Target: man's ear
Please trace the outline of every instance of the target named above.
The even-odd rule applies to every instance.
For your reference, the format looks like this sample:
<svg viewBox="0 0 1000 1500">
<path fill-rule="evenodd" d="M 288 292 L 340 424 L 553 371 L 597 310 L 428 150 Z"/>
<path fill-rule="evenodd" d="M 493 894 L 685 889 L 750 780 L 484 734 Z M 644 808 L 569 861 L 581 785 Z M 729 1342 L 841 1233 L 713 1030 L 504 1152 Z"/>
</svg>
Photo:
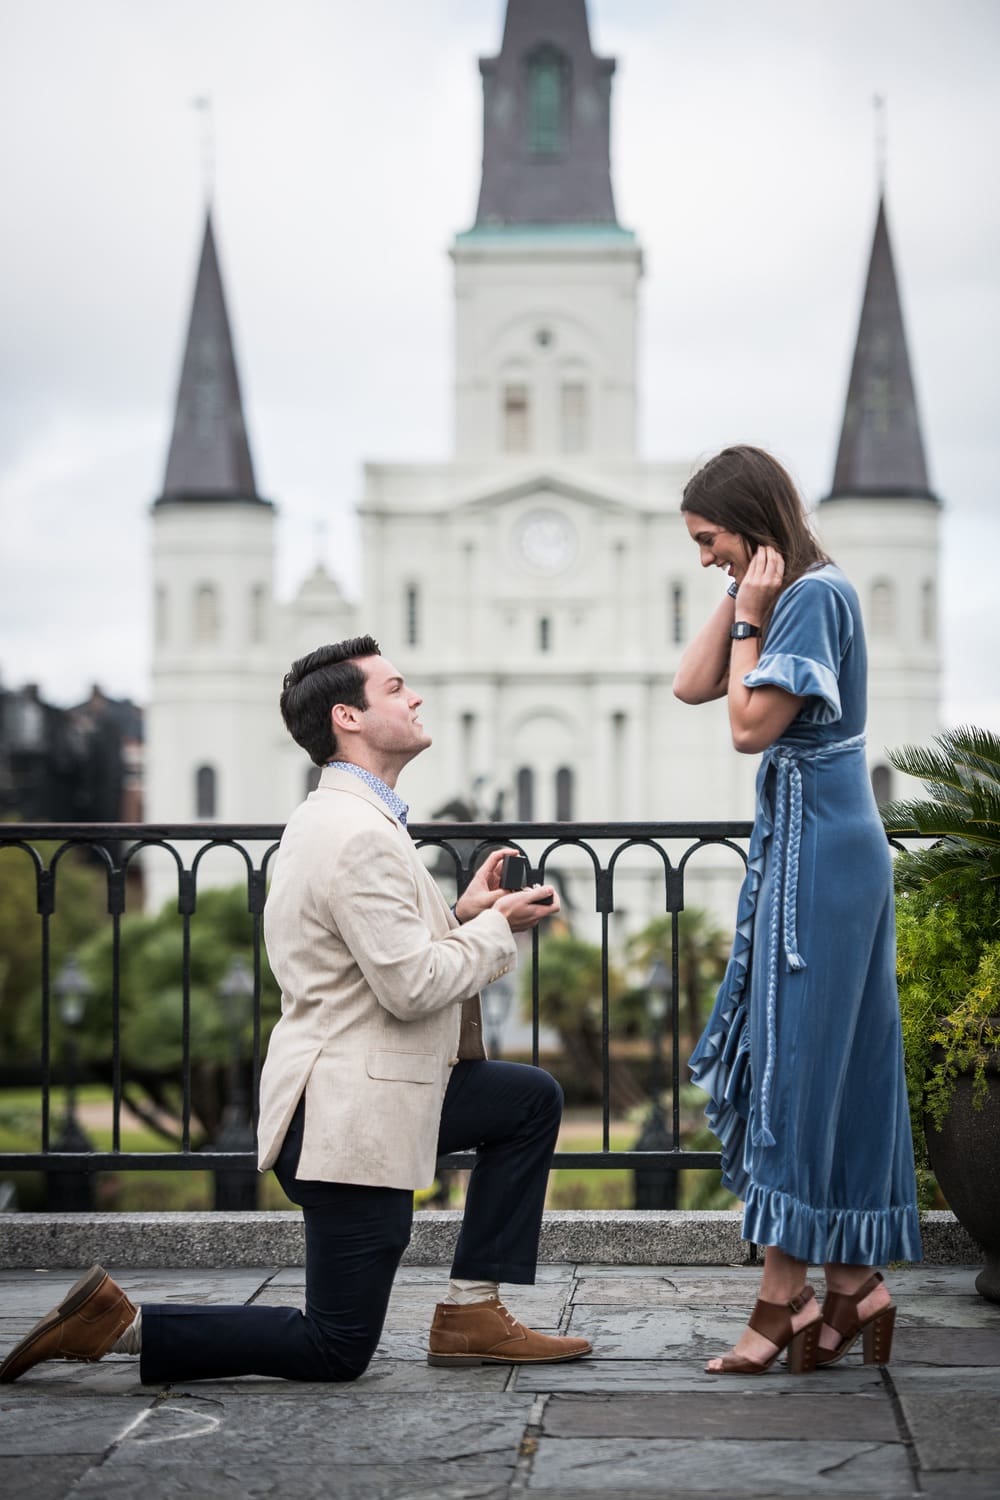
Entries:
<svg viewBox="0 0 1000 1500">
<path fill-rule="evenodd" d="M 331 708 L 331 721 L 334 734 L 357 732 L 360 727 L 361 710 L 350 705 L 338 703 Z"/>
</svg>

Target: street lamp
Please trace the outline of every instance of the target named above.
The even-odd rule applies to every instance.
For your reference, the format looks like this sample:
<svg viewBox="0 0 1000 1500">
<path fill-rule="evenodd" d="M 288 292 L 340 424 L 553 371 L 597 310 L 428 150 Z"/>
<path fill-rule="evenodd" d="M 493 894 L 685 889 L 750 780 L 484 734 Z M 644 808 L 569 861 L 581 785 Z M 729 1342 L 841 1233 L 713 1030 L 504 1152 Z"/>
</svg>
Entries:
<svg viewBox="0 0 1000 1500">
<path fill-rule="evenodd" d="M 91 1153 L 95 1146 L 80 1125 L 76 1115 L 76 1088 L 79 1066 L 77 1032 L 82 1023 L 93 987 L 75 955 L 71 955 L 64 962 L 54 982 L 53 989 L 63 1033 L 62 1047 L 65 1108 L 61 1129 L 52 1149 L 61 1153 Z M 46 1197 L 48 1210 L 56 1212 L 84 1212 L 93 1210 L 93 1179 L 84 1162 L 79 1169 L 51 1171 L 47 1178 Z"/>
<path fill-rule="evenodd" d="M 503 977 L 484 987 L 481 994 L 486 1045 L 488 1053 L 493 1060 L 500 1059 L 505 1025 L 514 998 L 515 988 L 510 979 Z"/>
<path fill-rule="evenodd" d="M 651 1024 L 652 1055 L 649 1079 L 650 1108 L 646 1121 L 634 1148 L 638 1151 L 662 1151 L 672 1149 L 673 1143 L 666 1124 L 660 1100 L 664 1084 L 662 1039 L 664 1024 L 671 1014 L 673 995 L 672 973 L 658 955 L 653 961 L 644 985 L 647 996 L 647 1013 Z M 674 1169 L 651 1165 L 637 1168 L 634 1173 L 634 1202 L 636 1209 L 676 1209 L 677 1174 Z"/>
<path fill-rule="evenodd" d="M 220 1130 L 214 1142 L 214 1149 L 220 1152 L 252 1152 L 256 1147 L 241 1063 L 241 1032 L 251 1010 L 255 987 L 253 972 L 244 958 L 234 954 L 217 991 L 230 1046 L 227 1097 Z M 215 1170 L 214 1206 L 218 1210 L 252 1211 L 257 1208 L 257 1168 L 232 1167 Z"/>
</svg>

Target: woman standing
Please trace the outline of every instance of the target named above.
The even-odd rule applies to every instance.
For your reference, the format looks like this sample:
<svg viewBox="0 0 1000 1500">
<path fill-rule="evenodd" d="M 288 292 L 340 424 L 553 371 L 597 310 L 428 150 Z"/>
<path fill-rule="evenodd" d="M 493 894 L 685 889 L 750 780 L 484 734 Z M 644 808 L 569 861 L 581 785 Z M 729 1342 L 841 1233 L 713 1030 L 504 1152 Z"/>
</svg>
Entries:
<svg viewBox="0 0 1000 1500">
<path fill-rule="evenodd" d="M 695 1080 L 710 1096 L 706 1114 L 722 1145 L 723 1184 L 745 1201 L 744 1238 L 767 1246 L 759 1301 L 733 1352 L 706 1366 L 713 1373 L 758 1373 L 768 1368 L 786 1346 L 794 1373 L 839 1360 L 862 1334 L 865 1362 L 888 1362 L 896 1309 L 876 1267 L 890 1260 L 920 1260 L 921 1251 L 896 986 L 894 907 L 890 855 L 870 785 L 864 746 L 867 662 L 860 607 L 853 587 L 812 537 L 796 488 L 782 466 L 760 448 L 727 448 L 695 474 L 685 489 L 681 509 L 704 566 L 721 566 L 732 580 L 726 596 L 685 651 L 674 682 L 675 696 L 692 705 L 727 696 L 734 747 L 745 754 L 763 752 L 747 875 L 740 895 L 733 952 L 713 1012 L 689 1065 Z M 809 1262 L 824 1264 L 827 1292 L 821 1313 L 805 1280 Z"/>
</svg>

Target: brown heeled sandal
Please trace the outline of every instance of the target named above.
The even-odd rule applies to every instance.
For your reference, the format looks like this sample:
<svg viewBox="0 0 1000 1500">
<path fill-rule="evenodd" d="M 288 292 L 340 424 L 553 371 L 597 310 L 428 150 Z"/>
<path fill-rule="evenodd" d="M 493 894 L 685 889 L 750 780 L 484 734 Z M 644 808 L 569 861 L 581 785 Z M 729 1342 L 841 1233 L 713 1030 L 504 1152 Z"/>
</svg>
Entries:
<svg viewBox="0 0 1000 1500">
<path fill-rule="evenodd" d="M 763 1363 L 735 1354 L 722 1356 L 721 1368 L 707 1373 L 761 1374 L 769 1370 L 784 1350 L 788 1350 L 787 1366 L 791 1373 L 800 1374 L 809 1373 L 815 1368 L 821 1319 L 817 1318 L 797 1332 L 793 1332 L 792 1317 L 814 1299 L 814 1290 L 808 1283 L 799 1295 L 786 1303 L 774 1303 L 758 1300 L 749 1320 L 749 1327 L 777 1346 L 774 1354 Z"/>
<path fill-rule="evenodd" d="M 885 1278 L 877 1271 L 852 1295 L 830 1291 L 826 1293 L 823 1304 L 823 1321 L 840 1335 L 840 1342 L 834 1349 L 818 1348 L 817 1366 L 826 1366 L 839 1361 L 850 1351 L 860 1334 L 863 1340 L 863 1362 L 867 1365 L 887 1365 L 890 1360 L 896 1311 L 895 1305 L 891 1303 L 863 1321 L 858 1319 L 857 1308 Z"/>
</svg>

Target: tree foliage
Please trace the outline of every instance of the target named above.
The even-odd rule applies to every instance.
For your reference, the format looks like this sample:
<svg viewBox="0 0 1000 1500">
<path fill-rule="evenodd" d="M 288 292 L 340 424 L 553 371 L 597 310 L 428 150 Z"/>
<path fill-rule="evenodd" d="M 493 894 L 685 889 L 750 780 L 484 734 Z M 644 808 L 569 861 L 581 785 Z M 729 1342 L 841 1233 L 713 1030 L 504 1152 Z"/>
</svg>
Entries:
<svg viewBox="0 0 1000 1500">
<path fill-rule="evenodd" d="M 42 1028 L 42 919 L 39 913 L 39 868 L 26 848 L 12 847 L 0 850 L 0 1055 L 7 1066 L 33 1067 L 39 1064 Z M 102 873 L 77 854 L 67 853 L 57 860 L 55 872 L 55 910 L 50 919 L 50 975 L 54 981 L 66 959 L 88 941 L 106 918 L 105 882 Z M 43 870 L 48 869 L 59 844 L 42 843 L 34 846 Z"/>
<path fill-rule="evenodd" d="M 119 1003 L 122 1066 L 129 1105 L 150 1124 L 164 1124 L 174 1139 L 179 1131 L 184 1050 L 183 924 L 170 903 L 156 916 L 128 916 L 122 920 L 119 962 Z M 243 1072 L 247 1075 L 252 1051 L 252 1008 L 248 1000 L 234 1034 L 218 991 L 234 956 L 252 965 L 253 921 L 247 909 L 245 889 L 202 891 L 190 925 L 190 994 L 189 1017 L 192 1109 L 195 1127 L 210 1139 L 219 1128 L 226 1099 L 235 1042 Z M 81 1040 L 83 1054 L 93 1073 L 111 1079 L 113 1022 L 113 934 L 107 925 L 82 952 L 81 959 L 94 987 Z M 261 946 L 261 1052 L 280 1009 L 280 995 Z"/>
</svg>

